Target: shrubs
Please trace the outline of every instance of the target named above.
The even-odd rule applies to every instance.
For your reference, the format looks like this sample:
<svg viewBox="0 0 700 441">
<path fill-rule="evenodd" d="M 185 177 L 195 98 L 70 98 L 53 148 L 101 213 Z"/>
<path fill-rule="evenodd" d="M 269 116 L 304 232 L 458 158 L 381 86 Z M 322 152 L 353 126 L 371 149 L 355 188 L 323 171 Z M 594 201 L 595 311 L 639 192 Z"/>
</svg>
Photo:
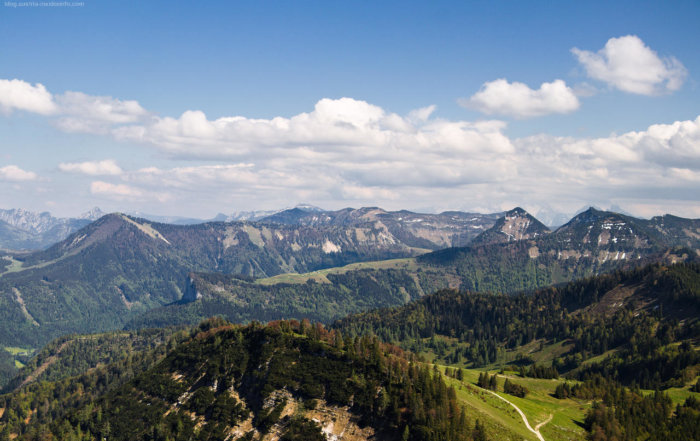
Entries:
<svg viewBox="0 0 700 441">
<path fill-rule="evenodd" d="M 526 388 L 513 382 L 506 378 L 504 385 L 504 393 L 515 396 L 520 398 L 524 398 L 527 395 L 528 391 Z"/>
</svg>

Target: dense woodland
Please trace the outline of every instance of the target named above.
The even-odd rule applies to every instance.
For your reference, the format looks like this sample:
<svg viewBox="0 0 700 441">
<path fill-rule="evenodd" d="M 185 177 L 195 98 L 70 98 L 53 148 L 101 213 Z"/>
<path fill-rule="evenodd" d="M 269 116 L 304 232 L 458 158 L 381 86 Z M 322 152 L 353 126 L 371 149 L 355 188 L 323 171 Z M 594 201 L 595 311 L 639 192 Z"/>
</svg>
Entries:
<svg viewBox="0 0 700 441">
<path fill-rule="evenodd" d="M 416 364 L 400 349 L 380 342 L 376 337 L 344 337 L 337 331 L 326 331 L 321 324 L 311 325 L 308 321 L 274 322 L 265 327 L 256 323 L 243 327 L 212 319 L 190 332 L 189 337 L 177 345 L 159 362 L 160 350 L 145 351 L 137 365 L 143 372 L 130 376 L 137 366 L 124 360 L 70 380 L 40 383 L 0 398 L 0 405 L 5 411 L 0 421 L 0 436 L 19 435 L 19 439 L 93 440 L 108 437 L 115 440 L 224 440 L 231 428 L 251 419 L 253 428 L 241 438 L 250 440 L 253 434 L 277 429 L 286 440 L 321 439 L 319 428 L 299 414 L 292 418 L 279 418 L 289 398 L 313 409 L 317 401 L 349 407 L 363 425 L 369 425 L 390 438 L 433 441 L 483 439 L 483 427 L 477 426 L 457 403 L 454 389 L 447 388 L 440 373 L 425 365 Z M 283 389 L 291 393 L 291 398 L 279 394 Z"/>
</svg>

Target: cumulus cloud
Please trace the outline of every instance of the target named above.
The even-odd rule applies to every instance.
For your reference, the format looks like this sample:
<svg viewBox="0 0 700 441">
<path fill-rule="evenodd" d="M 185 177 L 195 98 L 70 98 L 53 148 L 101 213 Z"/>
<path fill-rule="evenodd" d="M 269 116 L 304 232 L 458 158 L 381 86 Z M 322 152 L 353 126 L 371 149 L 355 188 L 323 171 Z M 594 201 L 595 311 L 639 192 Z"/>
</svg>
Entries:
<svg viewBox="0 0 700 441">
<path fill-rule="evenodd" d="M 504 126 L 502 122 L 452 122 L 429 118 L 431 110 L 427 108 L 406 117 L 386 112 L 379 107 L 366 102 L 349 98 L 319 100 L 312 112 L 299 114 L 290 118 L 254 119 L 238 116 L 209 120 L 202 111 L 186 111 L 179 118 L 155 117 L 146 124 L 136 124 L 113 129 L 116 138 L 152 144 L 176 157 L 219 158 L 239 159 L 263 154 L 293 156 L 350 154 L 359 160 L 376 160 L 392 156 L 394 152 L 420 150 L 428 154 L 432 151 L 471 153 L 484 150 L 494 154 L 512 151 L 511 142 L 501 132 Z"/>
<path fill-rule="evenodd" d="M 36 180 L 38 177 L 36 173 L 30 171 L 26 171 L 22 169 L 15 165 L 8 165 L 0 168 L 0 178 L 1 180 L 18 182 L 23 181 L 29 181 Z"/>
<path fill-rule="evenodd" d="M 78 92 L 69 91 L 59 95 L 53 95 L 41 84 L 32 85 L 24 81 L 16 79 L 10 80 L 0 79 L 0 112 L 9 113 L 16 109 L 39 114 L 55 116 L 54 124 L 65 132 L 75 132 L 105 134 L 115 126 L 138 122 L 148 117 L 149 113 L 136 101 L 130 100 L 121 100 L 106 96 L 93 96 Z"/>
<path fill-rule="evenodd" d="M 342 151 L 287 146 L 278 151 L 286 155 L 272 155 L 263 147 L 256 157 L 250 156 L 249 161 L 168 168 L 150 167 L 124 172 L 120 178 L 127 187 L 154 194 L 165 191 L 177 200 L 189 200 L 193 194 L 218 206 L 239 206 L 243 203 L 249 208 L 289 206 L 291 201 L 312 200 L 319 204 L 375 205 L 404 208 L 408 202 L 428 206 L 438 201 L 453 201 L 447 208 L 493 211 L 525 205 L 535 212 L 538 207 L 555 206 L 568 208 L 572 212 L 585 204 L 634 206 L 645 207 L 643 214 L 652 210 L 642 202 L 649 200 L 662 201 L 666 198 L 673 207 L 682 207 L 686 215 L 698 214 L 696 188 L 700 173 L 700 117 L 693 120 L 653 125 L 644 130 L 596 138 L 580 138 L 540 135 L 515 139 L 503 150 L 499 137 L 505 125 L 497 122 L 467 125 L 468 129 L 482 133 L 477 137 L 466 137 L 462 155 L 453 148 L 435 148 L 441 135 L 450 138 L 466 129 L 459 123 L 434 121 L 418 128 L 419 136 L 432 139 L 421 144 L 427 148 L 395 148 L 391 143 L 376 147 L 356 146 L 355 150 L 375 152 L 371 157 L 349 155 Z M 495 135 L 495 142 L 483 134 Z"/>
<path fill-rule="evenodd" d="M 115 161 L 110 159 L 111 160 L 94 161 L 90 161 L 75 163 L 60 163 L 58 167 L 61 171 L 73 173 L 79 173 L 96 176 L 99 175 L 118 175 L 122 174 L 122 170 Z"/>
<path fill-rule="evenodd" d="M 516 82 L 510 83 L 505 79 L 497 79 L 497 80 L 485 83 L 479 91 L 468 99 L 459 100 L 463 106 L 475 109 L 490 115 L 494 114 L 511 116 L 517 118 L 527 118 L 556 113 L 569 113 L 578 109 L 580 105 L 578 98 L 572 89 L 568 87 L 564 81 L 558 79 L 548 83 L 543 83 L 538 90 L 533 90 L 524 83 Z"/>
<path fill-rule="evenodd" d="M 586 71 L 590 78 L 602 81 L 624 92 L 646 95 L 651 95 L 678 90 L 682 85 L 687 75 L 687 71 L 681 62 L 674 57 L 661 58 L 636 35 L 628 35 L 609 39 L 604 47 L 597 52 L 592 52 L 575 48 L 571 50 Z"/>
<path fill-rule="evenodd" d="M 130 100 L 121 100 L 106 96 L 93 96 L 78 92 L 70 91 L 56 97 L 59 108 L 59 112 L 62 116 L 56 121 L 56 125 L 61 129 L 67 132 L 96 133 L 107 133 L 112 126 L 137 122 L 148 116 L 148 112 L 136 101 Z"/>
<path fill-rule="evenodd" d="M 34 85 L 21 80 L 16 79 L 10 80 L 0 79 L 0 109 L 6 113 L 12 112 L 14 110 L 20 110 L 47 115 L 52 113 L 56 110 L 56 106 L 51 95 L 43 85 L 38 83 Z"/>
</svg>

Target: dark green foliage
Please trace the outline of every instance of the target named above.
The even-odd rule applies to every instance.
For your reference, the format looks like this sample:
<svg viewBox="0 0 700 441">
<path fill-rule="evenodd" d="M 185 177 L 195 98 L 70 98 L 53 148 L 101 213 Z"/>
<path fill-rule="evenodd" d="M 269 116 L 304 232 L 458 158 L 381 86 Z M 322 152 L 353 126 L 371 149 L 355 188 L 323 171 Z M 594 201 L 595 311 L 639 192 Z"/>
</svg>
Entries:
<svg viewBox="0 0 700 441">
<path fill-rule="evenodd" d="M 23 262 L 24 270 L 0 275 L 0 344 L 27 347 L 39 347 L 62 335 L 120 329 L 130 320 L 149 310 L 179 301 L 188 293 L 187 275 L 191 272 L 217 271 L 221 273 L 260 277 L 276 275 L 287 271 L 304 272 L 366 260 L 376 260 L 413 255 L 413 251 L 400 244 L 380 244 L 372 241 L 360 242 L 351 239 L 345 227 L 266 226 L 243 223 L 215 223 L 181 226 L 154 223 L 118 214 L 112 214 L 103 217 L 46 250 L 15 258 Z M 326 253 L 320 247 L 327 239 L 342 246 L 340 252 Z M 369 224 L 362 228 L 368 236 L 377 237 L 381 231 Z M 26 306 L 26 312 L 21 307 L 18 296 Z"/>
<path fill-rule="evenodd" d="M 293 418 L 285 434 L 280 439 L 280 441 L 326 441 L 326 438 L 318 424 L 305 418 Z"/>
<path fill-rule="evenodd" d="M 526 370 L 522 365 L 519 370 L 519 375 L 522 377 L 527 377 L 543 379 L 555 379 L 559 377 L 559 373 L 558 373 L 556 368 L 554 367 L 539 366 L 535 363 Z"/>
<path fill-rule="evenodd" d="M 491 375 L 485 372 L 480 373 L 477 383 L 478 386 L 487 389 L 493 390 L 497 390 L 498 385 L 497 380 L 497 374 Z"/>
<path fill-rule="evenodd" d="M 0 408 L 4 408 L 5 412 L 0 419 L 0 431 L 6 430 L 16 434 L 28 433 L 33 431 L 46 432 L 49 424 L 64 417 L 71 411 L 88 406 L 112 389 L 129 381 L 137 374 L 147 369 L 163 358 L 167 350 L 174 348 L 188 334 L 180 333 L 171 335 L 173 330 L 161 330 L 132 334 L 133 342 L 126 345 L 124 336 L 120 334 L 111 334 L 91 336 L 79 336 L 73 339 L 61 339 L 48 346 L 37 358 L 54 355 L 53 363 L 64 368 L 46 369 L 55 381 L 33 382 L 11 393 L 0 396 Z M 73 356 L 64 358 L 69 352 L 56 354 L 56 350 L 66 343 L 80 345 L 88 341 L 102 341 L 104 347 L 93 347 L 97 353 L 108 354 L 110 346 L 114 350 L 109 359 L 111 363 L 107 365 L 92 366 L 83 364 L 87 360 L 92 360 L 92 354 L 78 352 Z M 145 340 L 148 334 L 154 341 L 153 346 L 138 341 Z M 123 354 L 121 350 L 127 347 L 142 349 Z M 19 380 L 23 379 L 30 373 L 23 370 Z M 72 378 L 67 375 L 78 374 Z"/>
<path fill-rule="evenodd" d="M 700 392 L 700 380 L 698 380 L 691 388 L 690 390 L 693 392 Z"/>
<path fill-rule="evenodd" d="M 618 347 L 618 353 L 601 363 L 588 366 L 581 373 L 601 372 L 627 384 L 657 387 L 678 385 L 692 379 L 692 367 L 700 363 L 698 352 L 688 345 L 678 345 L 673 343 L 700 337 L 700 303 L 695 301 L 678 306 L 674 297 L 675 292 L 694 293 L 700 277 L 700 263 L 688 263 L 670 266 L 652 265 L 630 271 L 622 271 L 540 290 L 533 293 L 510 296 L 441 291 L 399 308 L 383 309 L 350 316 L 336 322 L 333 326 L 345 335 L 359 335 L 370 333 L 414 351 L 430 348 L 448 363 L 457 363 L 462 359 L 476 366 L 497 362 L 505 352 L 538 339 L 551 342 L 565 340 L 572 345 L 570 352 L 549 366 L 524 367 L 528 360 L 521 359 L 521 375 L 542 378 L 557 378 L 559 371 L 571 371 L 585 359 Z M 634 291 L 624 308 L 611 307 L 604 295 L 621 286 Z M 445 350 L 445 339 L 436 337 L 455 338 L 457 342 L 453 353 Z"/>
<path fill-rule="evenodd" d="M 17 371 L 15 364 L 15 358 L 8 352 L 0 347 L 0 387 L 10 381 L 10 379 L 16 375 Z"/>
<path fill-rule="evenodd" d="M 673 408 L 671 401 L 667 396 L 659 392 L 648 395 L 643 395 L 634 391 L 630 391 L 612 386 L 605 394 L 602 402 L 595 402 L 592 409 L 587 413 L 585 425 L 590 434 L 589 439 L 599 441 L 611 440 L 630 441 L 642 439 L 657 440 L 700 440 L 700 407 L 696 398 L 691 397 L 682 405 Z"/>
<path fill-rule="evenodd" d="M 504 393 L 512 395 L 518 397 L 523 398 L 527 395 L 528 391 L 525 387 L 516 383 L 512 382 L 507 378 L 506 379 L 503 387 Z"/>
<path fill-rule="evenodd" d="M 366 269 L 338 274 L 328 274 L 329 283 L 319 283 L 312 281 L 302 284 L 287 284 L 263 285 L 242 280 L 238 277 L 219 274 L 192 274 L 191 278 L 202 298 L 195 302 L 153 309 L 127 324 L 127 328 L 135 328 L 184 324 L 194 325 L 208 316 L 219 315 L 235 323 L 246 323 L 252 320 L 269 321 L 290 318 L 308 318 L 315 321 L 329 322 L 353 312 L 386 306 L 398 305 L 420 297 L 423 290 L 405 271 L 393 270 L 374 270 Z"/>
<path fill-rule="evenodd" d="M 165 343 L 178 330 L 175 328 L 165 328 L 161 329 L 147 329 L 129 332 L 114 332 L 102 334 L 69 336 L 62 337 L 49 343 L 32 359 L 27 362 L 25 367 L 18 371 L 15 377 L 0 391 L 8 392 L 13 390 L 22 383 L 31 375 L 33 381 L 54 381 L 81 374 L 99 365 L 105 365 L 114 361 L 127 358 L 129 354 L 151 350 Z M 41 365 L 42 367 L 38 376 L 34 374 Z"/>
<path fill-rule="evenodd" d="M 469 440 L 469 425 L 457 403 L 455 391 L 447 387 L 440 374 L 411 363 L 399 349 L 369 337 L 345 339 L 342 350 L 336 347 L 336 334 L 308 322 L 275 322 L 265 327 L 255 323 L 245 327 L 234 326 L 217 319 L 202 324 L 191 339 L 174 347 L 167 357 L 126 383 L 115 383 L 98 393 L 90 389 L 91 398 L 87 400 L 76 397 L 57 402 L 67 406 L 65 411 L 53 411 L 52 395 L 47 395 L 49 410 L 46 417 L 32 416 L 26 425 L 19 424 L 14 404 L 30 399 L 41 402 L 38 386 L 20 396 L 18 392 L 5 398 L 8 410 L 0 421 L 0 426 L 7 423 L 22 440 L 40 434 L 66 440 L 80 432 L 84 439 L 101 439 L 109 431 L 111 440 L 147 440 L 156 439 L 189 440 L 217 440 L 225 438 L 226 428 L 241 423 L 252 411 L 255 427 L 263 433 L 279 422 L 287 439 L 312 439 L 319 434 L 318 427 L 304 420 L 279 420 L 289 396 L 304 403 L 314 399 L 322 399 L 331 404 L 351 407 L 351 411 L 361 417 L 363 423 L 399 433 L 407 426 L 411 427 L 412 438 L 418 441 L 443 440 Z M 57 383 L 41 383 L 50 391 L 58 391 L 74 383 L 64 380 Z M 229 394 L 232 389 L 237 391 L 246 403 L 239 403 Z M 101 381 L 92 374 L 85 377 L 85 388 L 96 387 L 89 384 L 90 379 Z M 196 428 L 188 412 L 193 412 L 200 423 Z M 123 364 L 106 369 L 125 369 Z M 54 396 L 66 397 L 65 391 Z"/>
</svg>

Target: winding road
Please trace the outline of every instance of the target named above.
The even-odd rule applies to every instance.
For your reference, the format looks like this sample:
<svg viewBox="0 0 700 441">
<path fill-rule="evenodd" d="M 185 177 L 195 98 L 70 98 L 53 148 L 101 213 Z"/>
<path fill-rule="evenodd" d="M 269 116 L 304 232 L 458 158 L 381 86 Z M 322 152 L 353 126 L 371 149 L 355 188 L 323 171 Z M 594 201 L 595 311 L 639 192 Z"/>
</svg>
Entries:
<svg viewBox="0 0 700 441">
<path fill-rule="evenodd" d="M 550 422 L 553 417 L 551 413 L 547 419 L 540 423 L 533 429 L 530 425 L 528 420 L 524 413 L 513 403 L 505 398 L 499 395 L 495 392 L 487 389 L 482 389 L 488 392 L 509 404 L 519 413 L 523 420 L 528 430 L 535 434 L 536 437 L 541 441 L 545 441 L 545 440 L 539 430 L 542 426 Z"/>
</svg>

